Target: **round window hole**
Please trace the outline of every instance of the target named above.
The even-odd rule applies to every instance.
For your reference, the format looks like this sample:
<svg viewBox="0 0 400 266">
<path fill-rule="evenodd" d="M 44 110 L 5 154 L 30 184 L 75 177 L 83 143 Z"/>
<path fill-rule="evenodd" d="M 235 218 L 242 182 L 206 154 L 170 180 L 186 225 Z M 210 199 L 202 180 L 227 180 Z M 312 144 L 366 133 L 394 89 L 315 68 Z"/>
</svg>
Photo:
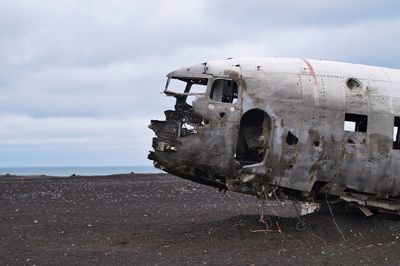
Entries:
<svg viewBox="0 0 400 266">
<path fill-rule="evenodd" d="M 346 82 L 348 88 L 352 90 L 355 89 L 363 88 L 362 87 L 362 85 L 360 81 L 354 78 L 351 78 L 347 80 L 347 84 Z"/>
</svg>

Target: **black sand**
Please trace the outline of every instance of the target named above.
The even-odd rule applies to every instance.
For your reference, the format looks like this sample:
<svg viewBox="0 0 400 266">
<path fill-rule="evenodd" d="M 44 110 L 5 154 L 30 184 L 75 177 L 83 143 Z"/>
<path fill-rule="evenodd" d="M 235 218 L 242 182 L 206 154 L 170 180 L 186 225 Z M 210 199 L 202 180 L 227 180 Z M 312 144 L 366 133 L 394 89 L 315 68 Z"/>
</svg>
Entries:
<svg viewBox="0 0 400 266">
<path fill-rule="evenodd" d="M 400 264 L 400 222 L 395 216 L 379 214 L 366 219 L 359 211 L 347 211 L 342 208 L 335 208 L 335 218 L 348 241 L 343 241 L 334 224 L 329 212 L 320 212 L 304 217 L 310 228 L 305 231 L 296 231 L 297 218 L 271 218 L 272 223 L 279 225 L 281 231 L 263 232 L 266 226 L 258 221 L 260 212 L 254 197 L 233 193 L 221 193 L 210 187 L 200 185 L 165 174 L 135 174 L 98 177 L 69 177 L 61 178 L 0 176 L 0 265 L 76 265 L 80 264 L 101 265 L 219 265 L 223 264 L 238 265 L 295 264 L 396 265 Z M 270 207 L 271 212 L 280 210 Z"/>
</svg>

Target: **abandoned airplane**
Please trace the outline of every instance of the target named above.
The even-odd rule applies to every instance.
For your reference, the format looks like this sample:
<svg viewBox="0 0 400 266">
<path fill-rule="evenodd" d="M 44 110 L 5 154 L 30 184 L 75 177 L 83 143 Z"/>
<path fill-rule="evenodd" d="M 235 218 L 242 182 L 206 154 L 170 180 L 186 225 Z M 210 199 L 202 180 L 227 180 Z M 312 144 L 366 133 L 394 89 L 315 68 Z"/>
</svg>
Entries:
<svg viewBox="0 0 400 266">
<path fill-rule="evenodd" d="M 398 129 L 400 125 L 400 70 L 362 65 L 316 60 L 277 58 L 230 58 L 225 60 L 213 61 L 179 69 L 168 74 L 165 94 L 176 98 L 175 110 L 165 111 L 166 121 L 151 120 L 150 128 L 157 134 L 153 141 L 153 150 L 149 155 L 155 166 L 174 175 L 216 188 L 255 195 L 314 202 L 325 200 L 352 202 L 364 206 L 400 212 L 400 134 Z"/>
</svg>

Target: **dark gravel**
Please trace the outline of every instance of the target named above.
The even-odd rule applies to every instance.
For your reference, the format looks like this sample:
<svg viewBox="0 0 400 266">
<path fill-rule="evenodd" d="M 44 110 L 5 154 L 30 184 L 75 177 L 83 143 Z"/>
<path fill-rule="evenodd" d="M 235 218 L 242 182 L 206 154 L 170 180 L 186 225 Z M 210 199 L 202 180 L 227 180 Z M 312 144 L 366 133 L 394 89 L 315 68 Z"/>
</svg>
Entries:
<svg viewBox="0 0 400 266">
<path fill-rule="evenodd" d="M 309 226 L 305 231 L 296 231 L 297 218 L 282 218 L 270 217 L 272 231 L 264 232 L 266 226 L 259 221 L 261 210 L 254 197 L 228 192 L 224 194 L 212 188 L 196 184 L 170 175 L 158 174 L 133 174 L 98 177 L 24 177 L 0 176 L 0 265 L 78 265 L 82 264 L 99 265 L 219 265 L 223 264 L 236 265 L 296 264 L 333 265 L 400 265 L 400 223 L 395 216 L 379 214 L 365 219 L 360 211 L 336 207 L 334 211 L 336 220 L 347 240 L 343 240 L 332 221 L 330 213 L 323 211 L 303 217 Z M 293 214 L 292 206 L 275 204 L 266 208 L 272 214 L 280 213 L 287 216 Z"/>
</svg>

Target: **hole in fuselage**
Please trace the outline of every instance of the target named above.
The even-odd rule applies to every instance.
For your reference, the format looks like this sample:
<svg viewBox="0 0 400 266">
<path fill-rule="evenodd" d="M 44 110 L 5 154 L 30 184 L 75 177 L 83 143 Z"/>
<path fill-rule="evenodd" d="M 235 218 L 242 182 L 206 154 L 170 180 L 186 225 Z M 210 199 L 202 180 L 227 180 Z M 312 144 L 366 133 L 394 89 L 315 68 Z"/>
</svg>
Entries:
<svg viewBox="0 0 400 266">
<path fill-rule="evenodd" d="M 362 85 L 360 81 L 354 78 L 351 78 L 347 80 L 346 84 L 348 88 L 352 90 L 362 88 Z"/>
<path fill-rule="evenodd" d="M 294 145 L 298 143 L 298 139 L 293 133 L 289 131 L 286 139 L 286 143 L 289 145 Z"/>
</svg>

